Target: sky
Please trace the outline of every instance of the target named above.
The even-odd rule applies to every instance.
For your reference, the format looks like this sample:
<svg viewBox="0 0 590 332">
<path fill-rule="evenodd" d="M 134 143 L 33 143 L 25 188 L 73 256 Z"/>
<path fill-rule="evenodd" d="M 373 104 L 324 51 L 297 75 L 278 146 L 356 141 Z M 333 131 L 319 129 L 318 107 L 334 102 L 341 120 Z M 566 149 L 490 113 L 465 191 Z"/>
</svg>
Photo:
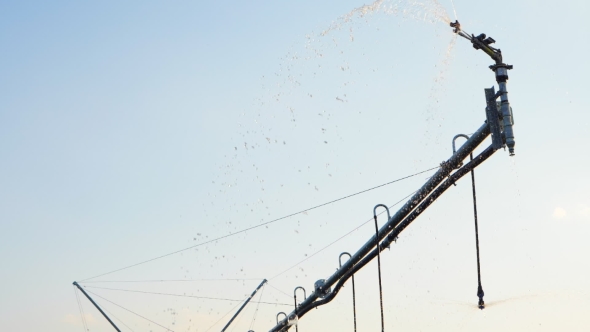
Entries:
<svg viewBox="0 0 590 332">
<path fill-rule="evenodd" d="M 511 70 L 508 89 L 515 120 L 516 156 L 500 150 L 475 170 L 483 287 L 487 309 L 477 310 L 477 280 L 470 177 L 462 178 L 402 233 L 398 241 L 381 255 L 385 330 L 440 331 L 554 330 L 586 331 L 590 325 L 589 244 L 590 220 L 590 156 L 586 147 L 590 142 L 590 102 L 584 97 L 589 73 L 590 4 L 586 1 L 461 1 L 431 0 L 364 2 L 354 0 L 317 2 L 304 0 L 287 2 L 140 1 L 136 2 L 0 1 L 0 270 L 0 329 L 8 331 L 110 331 L 114 330 L 71 283 L 78 280 L 123 331 L 219 331 L 240 304 L 265 277 L 268 282 L 227 331 L 267 331 L 275 325 L 275 314 L 293 310 L 293 288 L 302 286 L 311 294 L 314 282 L 336 272 L 340 252 L 353 253 L 373 235 L 372 210 L 376 204 L 394 205 L 419 188 L 439 164 L 452 155 L 451 139 L 458 133 L 471 134 L 485 122 L 484 89 L 495 84 L 490 58 L 453 34 L 447 22 L 458 18 L 466 32 L 493 36 Z M 305 315 L 297 324 L 300 331 L 353 331 L 351 283 L 346 284 L 334 301 Z M 376 261 L 355 274 L 357 331 L 379 330 L 380 322 Z M 416 173 L 421 174 L 312 210 L 315 206 Z M 290 217 L 212 242 L 208 241 L 295 213 Z M 488 138 L 476 151 L 481 151 L 492 142 Z"/>
</svg>

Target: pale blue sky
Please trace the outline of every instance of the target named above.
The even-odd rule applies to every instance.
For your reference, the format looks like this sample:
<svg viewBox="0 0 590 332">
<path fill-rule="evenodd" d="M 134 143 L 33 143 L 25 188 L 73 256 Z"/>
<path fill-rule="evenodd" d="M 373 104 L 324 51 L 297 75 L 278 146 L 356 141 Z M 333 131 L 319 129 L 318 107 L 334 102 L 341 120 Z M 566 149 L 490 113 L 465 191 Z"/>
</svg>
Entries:
<svg viewBox="0 0 590 332">
<path fill-rule="evenodd" d="M 432 1 L 400 2 L 398 13 L 379 12 L 345 22 L 338 19 L 364 3 L 351 1 L 246 2 L 34 2 L 0 2 L 0 262 L 0 330 L 15 331 L 83 331 L 72 283 L 211 239 L 434 166 L 451 155 L 451 139 L 456 133 L 472 133 L 485 120 L 483 89 L 495 83 L 489 59 L 461 38 L 445 56 L 453 35 L 444 22 L 430 22 Z M 585 95 L 589 74 L 590 3 L 583 1 L 499 1 L 495 3 L 454 0 L 465 31 L 493 36 L 507 63 L 514 65 L 508 86 L 515 117 L 516 157 L 500 151 L 477 170 L 484 287 L 490 307 L 481 312 L 476 309 L 476 283 L 470 187 L 467 177 L 450 190 L 402 234 L 399 243 L 383 255 L 385 319 L 387 329 L 434 331 L 480 330 L 585 331 L 590 325 L 590 297 L 587 235 L 590 231 L 589 156 L 590 103 Z M 168 283 L 96 283 L 91 286 L 236 299 L 242 299 L 264 278 L 273 278 L 269 284 L 289 294 L 300 284 L 311 291 L 314 282 L 334 272 L 340 251 L 354 251 L 372 235 L 370 223 L 287 273 L 273 277 L 370 218 L 374 204 L 392 204 L 422 185 L 427 174 L 200 248 L 96 279 L 109 280 L 253 278 L 257 280 Z M 176 331 L 205 331 L 237 303 L 93 289 L 98 294 Z M 300 331 L 352 331 L 350 288 L 346 287 L 336 301 L 302 318 Z M 357 275 L 359 331 L 376 330 L 379 324 L 376 266 L 371 264 Z M 234 331 L 268 331 L 277 312 L 292 307 L 261 304 L 255 323 L 251 324 L 256 305 L 247 308 Z M 134 331 L 164 331 L 98 298 L 99 302 Z M 91 331 L 110 331 L 96 310 L 82 300 Z M 261 301 L 291 303 L 293 298 L 266 286 Z M 451 1 L 439 0 L 453 20 Z M 321 36 L 334 23 L 340 28 Z M 221 330 L 223 320 L 210 331 Z"/>
</svg>

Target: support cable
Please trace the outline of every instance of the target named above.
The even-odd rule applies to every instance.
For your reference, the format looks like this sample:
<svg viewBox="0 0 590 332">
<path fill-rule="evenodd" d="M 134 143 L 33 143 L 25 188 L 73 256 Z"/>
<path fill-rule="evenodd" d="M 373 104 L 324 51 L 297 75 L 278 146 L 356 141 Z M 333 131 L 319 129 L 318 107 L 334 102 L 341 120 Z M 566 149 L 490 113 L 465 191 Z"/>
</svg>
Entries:
<svg viewBox="0 0 590 332">
<path fill-rule="evenodd" d="M 73 286 L 80 313 L 83 324 L 84 332 L 89 331 L 86 321 L 84 312 L 77 292 L 78 290 Z"/>
<path fill-rule="evenodd" d="M 258 281 L 263 278 L 216 278 L 204 278 L 202 279 L 185 279 L 151 280 L 118 280 L 96 281 L 92 281 L 78 282 L 81 283 L 145 283 L 166 282 L 191 282 L 214 281 L 252 281 L 256 280 Z"/>
<path fill-rule="evenodd" d="M 232 327 L 231 325 L 231 330 L 228 332 L 234 332 L 234 331 L 239 324 L 242 319 L 243 317 L 244 319 L 244 315 L 239 315 L 236 320 L 234 325 L 233 323 Z M 220 332 L 224 332 L 226 331 L 225 329 Z"/>
<path fill-rule="evenodd" d="M 113 317 L 123 325 L 129 329 L 130 331 L 134 332 L 133 329 L 132 329 L 127 325 L 119 318 L 116 316 L 111 312 L 107 309 L 105 308 L 104 303 L 101 307 L 111 316 Z"/>
<path fill-rule="evenodd" d="M 259 308 L 263 294 L 263 293 L 265 289 L 266 283 L 263 287 L 259 296 L 258 303 L 255 310 L 253 318 L 250 325 L 249 330 L 252 330 L 252 327 L 256 319 Z"/>
<path fill-rule="evenodd" d="M 200 299 L 215 300 L 235 302 L 241 302 L 244 300 L 231 299 L 223 298 L 209 297 L 205 297 L 188 295 L 168 293 L 151 292 L 147 291 L 133 290 L 124 289 L 110 288 L 100 287 L 88 286 L 84 286 L 85 288 L 89 288 L 107 290 L 126 292 L 138 293 L 156 295 L 162 295 L 169 296 L 182 297 Z M 290 306 L 290 304 L 274 302 L 256 302 L 258 303 L 276 305 L 281 305 Z"/>
<path fill-rule="evenodd" d="M 221 332 L 223 332 L 227 330 L 227 329 L 247 305 L 255 295 L 260 288 L 262 288 L 267 281 L 265 278 L 254 290 L 249 297 L 248 297 L 237 311 L 222 329 Z M 240 321 L 243 316 L 243 315 L 238 318 L 238 322 Z M 232 332 L 235 327 L 235 323 L 233 327 L 232 328 Z"/>
<path fill-rule="evenodd" d="M 114 305 L 131 313 L 143 319 L 161 327 L 169 331 L 174 332 L 174 331 L 168 328 L 149 319 L 126 308 L 107 299 L 91 291 L 87 291 L 90 293 Z"/>
<path fill-rule="evenodd" d="M 427 172 L 441 167 L 437 166 L 432 168 L 397 179 L 345 196 L 340 198 L 305 209 L 291 214 L 262 223 L 222 236 L 188 247 L 156 257 L 118 269 L 81 280 L 80 282 L 83 282 L 103 276 L 141 265 L 185 251 L 208 244 L 255 229 L 267 225 L 286 219 L 301 213 L 310 211 L 343 200 L 383 187 Z"/>
<path fill-rule="evenodd" d="M 364 222 L 359 225 L 355 228 L 343 235 L 329 244 L 315 252 L 299 262 L 269 279 L 272 280 L 280 276 L 298 266 L 309 259 L 313 257 L 321 252 L 359 229 L 374 219 L 372 218 Z M 414 191 L 389 207 L 390 208 L 402 202 L 409 197 L 416 193 L 416 191 Z M 383 214 L 382 212 L 377 215 Z"/>
<path fill-rule="evenodd" d="M 229 314 L 241 304 L 240 301 L 238 304 L 231 309 L 225 314 L 217 321 L 206 330 L 205 332 L 208 332 L 213 327 L 216 325 Z"/>
<path fill-rule="evenodd" d="M 79 284 L 75 281 L 74 280 L 73 284 L 93 305 L 100 313 L 111 325 L 117 332 L 121 332 L 121 331 L 118 327 L 112 320 L 96 302 L 83 288 L 81 288 Z"/>
<path fill-rule="evenodd" d="M 281 293 L 290 298 L 291 298 L 291 296 L 285 292 L 275 287 L 268 282 L 267 281 L 267 285 L 271 287 Z"/>
</svg>

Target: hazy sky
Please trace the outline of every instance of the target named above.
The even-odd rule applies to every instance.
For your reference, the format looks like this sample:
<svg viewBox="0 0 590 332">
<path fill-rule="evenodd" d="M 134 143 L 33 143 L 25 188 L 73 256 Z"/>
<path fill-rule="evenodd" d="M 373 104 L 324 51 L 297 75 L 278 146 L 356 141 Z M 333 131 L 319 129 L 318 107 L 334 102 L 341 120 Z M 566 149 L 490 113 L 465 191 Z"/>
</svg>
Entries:
<svg viewBox="0 0 590 332">
<path fill-rule="evenodd" d="M 315 281 L 335 272 L 340 252 L 354 252 L 373 234 L 372 209 L 377 203 L 392 205 L 420 187 L 433 171 L 244 233 L 107 275 L 98 276 L 433 167 L 451 155 L 451 138 L 458 133 L 472 134 L 485 120 L 484 88 L 495 85 L 490 59 L 463 39 L 456 39 L 445 21 L 455 18 L 450 0 L 384 1 L 369 11 L 362 1 L 306 1 L 142 2 L 0 1 L 0 272 L 0 331 L 82 331 L 84 327 L 72 283 L 82 280 L 123 331 L 219 331 L 241 301 L 266 277 L 270 282 L 228 331 L 269 331 L 279 311 L 291 312 L 295 286 L 304 286 L 310 294 Z M 488 2 L 455 0 L 457 16 L 467 32 L 492 36 L 512 69 L 508 88 L 515 119 L 516 157 L 500 150 L 476 170 L 483 284 L 489 308 L 478 310 L 471 185 L 466 176 L 417 219 L 382 257 L 386 331 L 587 331 L 590 326 L 590 241 L 590 176 L 590 102 L 584 97 L 589 75 L 590 4 L 586 1 L 510 1 Z M 306 315 L 299 323 L 299 331 L 353 331 L 351 288 L 349 283 L 333 302 Z M 358 332 L 380 329 L 376 261 L 356 274 Z M 113 330 L 85 298 L 80 298 L 90 332 Z M 321 249 L 362 224 L 357 230 L 313 256 Z M 161 282 L 119 282 L 147 280 L 186 280 Z"/>
</svg>

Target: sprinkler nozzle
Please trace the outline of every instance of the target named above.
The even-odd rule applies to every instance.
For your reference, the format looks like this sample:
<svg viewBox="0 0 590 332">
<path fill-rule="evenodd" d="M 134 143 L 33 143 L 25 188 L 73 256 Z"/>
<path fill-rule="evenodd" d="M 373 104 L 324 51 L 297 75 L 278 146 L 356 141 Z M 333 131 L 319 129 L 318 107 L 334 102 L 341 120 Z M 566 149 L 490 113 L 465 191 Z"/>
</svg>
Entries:
<svg viewBox="0 0 590 332">
<path fill-rule="evenodd" d="M 482 310 L 485 308 L 485 303 L 483 299 L 484 295 L 484 293 L 483 289 L 480 284 L 479 286 L 478 284 L 478 290 L 477 295 L 479 299 L 478 304 L 478 308 Z"/>
<path fill-rule="evenodd" d="M 481 299 L 478 302 L 478 307 L 481 311 L 482 310 L 485 308 L 485 304 L 483 300 L 483 298 L 479 298 Z"/>
<path fill-rule="evenodd" d="M 461 31 L 461 26 L 457 19 L 455 22 L 450 22 L 450 27 L 454 28 L 453 31 L 455 33 L 459 33 L 457 32 Z"/>
</svg>

